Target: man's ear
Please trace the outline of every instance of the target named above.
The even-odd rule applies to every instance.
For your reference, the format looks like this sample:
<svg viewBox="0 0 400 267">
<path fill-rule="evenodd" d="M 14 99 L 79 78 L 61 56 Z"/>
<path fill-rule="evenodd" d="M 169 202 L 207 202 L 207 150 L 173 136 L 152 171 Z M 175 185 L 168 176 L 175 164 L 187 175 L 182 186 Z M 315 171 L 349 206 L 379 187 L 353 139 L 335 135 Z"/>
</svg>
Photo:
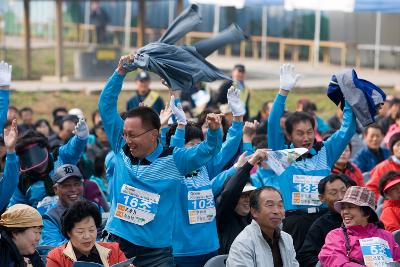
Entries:
<svg viewBox="0 0 400 267">
<path fill-rule="evenodd" d="M 323 195 L 321 194 L 318 195 L 320 201 L 324 203 L 325 203 L 325 199 Z"/>
<path fill-rule="evenodd" d="M 54 192 L 57 196 L 57 191 L 58 189 L 57 184 L 54 184 L 53 187 Z"/>
<path fill-rule="evenodd" d="M 257 213 L 255 209 L 254 208 L 250 208 L 250 213 L 252 217 L 252 218 L 256 220 L 257 218 L 257 214 L 255 213 Z"/>
</svg>

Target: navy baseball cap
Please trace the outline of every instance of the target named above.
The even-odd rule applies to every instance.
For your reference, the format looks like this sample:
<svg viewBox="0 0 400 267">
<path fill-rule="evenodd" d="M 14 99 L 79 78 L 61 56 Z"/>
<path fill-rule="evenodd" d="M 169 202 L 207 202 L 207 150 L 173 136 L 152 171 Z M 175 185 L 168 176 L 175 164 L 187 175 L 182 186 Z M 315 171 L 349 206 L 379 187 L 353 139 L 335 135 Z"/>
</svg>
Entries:
<svg viewBox="0 0 400 267">
<path fill-rule="evenodd" d="M 140 71 L 136 76 L 135 80 L 143 81 L 146 80 L 146 81 L 150 80 L 150 74 L 149 76 L 148 72 L 144 71 Z"/>
</svg>

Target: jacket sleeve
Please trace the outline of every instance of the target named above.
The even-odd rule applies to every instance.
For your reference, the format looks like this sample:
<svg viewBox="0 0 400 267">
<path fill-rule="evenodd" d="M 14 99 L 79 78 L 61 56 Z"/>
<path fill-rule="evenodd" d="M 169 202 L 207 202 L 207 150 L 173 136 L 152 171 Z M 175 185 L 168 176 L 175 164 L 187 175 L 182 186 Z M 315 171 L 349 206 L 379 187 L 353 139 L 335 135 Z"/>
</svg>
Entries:
<svg viewBox="0 0 400 267">
<path fill-rule="evenodd" d="M 400 229 L 400 214 L 396 213 L 396 210 L 390 207 L 384 207 L 381 215 L 380 218 L 384 225 L 386 230 L 390 232 L 393 232 Z"/>
<path fill-rule="evenodd" d="M 19 160 L 15 153 L 10 154 L 8 152 L 6 155 L 6 163 L 3 175 L 0 179 L 0 210 L 2 210 L 9 202 L 14 192 L 17 188 L 18 183 L 19 179 Z"/>
<path fill-rule="evenodd" d="M 231 167 L 231 168 L 222 172 L 212 179 L 211 182 L 212 191 L 214 196 L 218 196 L 221 192 L 227 179 L 233 175 L 235 175 L 234 174 L 236 170 L 234 166 Z"/>
<path fill-rule="evenodd" d="M 341 128 L 337 131 L 326 141 L 324 143 L 327 153 L 327 160 L 330 168 L 339 158 L 355 133 L 356 127 L 356 121 L 355 116 L 350 106 L 346 100 L 343 115 L 343 119 L 342 123 Z"/>
<path fill-rule="evenodd" d="M 288 246 L 288 251 L 289 259 L 288 257 L 289 262 L 289 266 L 294 267 L 299 267 L 299 263 L 296 258 L 296 252 L 294 248 L 292 236 L 288 236 L 289 240 L 290 240 Z"/>
<path fill-rule="evenodd" d="M 224 167 L 232 158 L 238 150 L 242 139 L 243 131 L 243 122 L 233 121 L 231 127 L 229 128 L 225 142 L 222 144 L 222 148 L 216 156 L 214 156 L 212 160 L 207 163 L 207 169 L 210 177 L 214 177 L 220 173 Z"/>
<path fill-rule="evenodd" d="M 250 247 L 248 243 L 251 243 L 249 242 L 243 242 L 240 238 L 240 241 L 237 237 L 233 243 L 230 249 L 228 258 L 226 264 L 227 267 L 241 267 L 256 266 L 255 257 L 253 254 L 254 249 Z"/>
<path fill-rule="evenodd" d="M 254 166 L 247 162 L 242 167 L 238 169 L 234 175 L 229 179 L 220 195 L 217 199 L 216 208 L 216 216 L 218 224 L 224 224 L 230 217 L 233 213 L 236 206 L 240 198 L 243 189 L 246 184 L 249 180 L 250 172 L 253 167 Z"/>
<path fill-rule="evenodd" d="M 162 145 L 165 146 L 166 144 L 166 134 L 168 130 L 168 127 L 164 127 L 160 129 L 160 140 Z"/>
<path fill-rule="evenodd" d="M 125 77 L 120 75 L 116 70 L 113 75 L 109 79 L 106 84 L 100 96 L 98 105 L 100 114 L 104 127 L 106 133 L 111 146 L 113 151 L 117 152 L 121 146 L 123 141 L 122 133 L 123 127 L 123 121 L 118 112 L 117 107 L 118 96 L 121 91 L 123 81 Z"/>
<path fill-rule="evenodd" d="M 323 267 L 358 267 L 363 265 L 352 262 L 351 263 L 349 259 L 346 255 L 346 252 L 344 235 L 340 235 L 339 233 L 341 229 L 337 230 L 337 229 L 328 233 L 326 237 L 325 242 L 320 252 L 318 257 L 320 262 Z"/>
<path fill-rule="evenodd" d="M 185 147 L 185 128 L 181 129 L 182 128 L 176 128 L 175 134 L 171 137 L 170 143 L 170 147 L 178 147 L 182 148 Z"/>
<path fill-rule="evenodd" d="M 8 206 L 11 206 L 17 204 L 28 204 L 28 197 L 23 194 L 19 189 L 18 186 L 13 193 Z"/>
<path fill-rule="evenodd" d="M 297 255 L 297 258 L 301 266 L 314 266 L 317 264 L 318 260 L 318 255 L 324 243 L 323 234 L 321 230 L 317 225 L 313 224 L 308 231 L 305 239 L 302 246 Z"/>
<path fill-rule="evenodd" d="M 40 245 L 59 246 L 65 244 L 68 240 L 62 235 L 61 231 L 56 224 L 55 224 L 50 220 L 44 217 L 43 222 L 43 230 L 41 236 Z"/>
<path fill-rule="evenodd" d="M 55 253 L 59 253 L 58 250 L 53 250 L 47 255 L 46 262 L 46 267 L 64 267 L 60 261 L 61 261 L 61 256 L 59 256 Z"/>
<path fill-rule="evenodd" d="M 0 90 L 0 130 L 2 134 L 3 132 L 5 123 L 7 119 L 7 115 L 9 103 L 9 99 L 10 91 L 8 90 Z"/>
<path fill-rule="evenodd" d="M 380 196 L 379 189 L 379 182 L 381 178 L 389 169 L 386 168 L 385 164 L 380 164 L 371 170 L 370 175 L 370 180 L 366 183 L 366 187 L 371 191 L 375 193 L 376 199 L 377 200 L 378 200 Z"/>
<path fill-rule="evenodd" d="M 218 153 L 221 148 L 222 142 L 222 129 L 220 128 L 216 130 L 209 129 L 207 133 L 207 139 L 197 145 L 190 148 L 174 148 L 173 156 L 175 164 L 178 169 L 183 176 L 199 168 L 207 163 L 214 155 Z"/>
<path fill-rule="evenodd" d="M 81 156 L 85 150 L 87 143 L 87 139 L 81 139 L 77 136 L 74 136 L 69 140 L 67 144 L 64 145 L 59 148 L 59 155 L 55 164 L 55 169 L 59 166 L 63 164 L 71 164 L 76 165 Z"/>
<path fill-rule="evenodd" d="M 271 112 L 268 118 L 268 133 L 267 137 L 268 141 L 268 147 L 273 150 L 280 150 L 285 148 L 285 140 L 283 131 L 280 125 L 280 119 L 284 112 L 285 104 L 287 97 L 282 95 L 278 94 L 274 102 L 272 107 Z"/>
</svg>

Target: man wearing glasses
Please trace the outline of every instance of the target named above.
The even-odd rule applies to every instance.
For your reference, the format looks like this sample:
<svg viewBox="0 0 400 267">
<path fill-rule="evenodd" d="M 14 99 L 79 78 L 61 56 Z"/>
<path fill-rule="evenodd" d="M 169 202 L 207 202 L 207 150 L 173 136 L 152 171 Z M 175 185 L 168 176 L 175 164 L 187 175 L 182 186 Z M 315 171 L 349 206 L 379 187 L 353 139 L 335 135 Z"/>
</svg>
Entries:
<svg viewBox="0 0 400 267">
<path fill-rule="evenodd" d="M 125 63 L 133 60 L 133 56 L 125 56 L 120 59 L 117 69 L 108 81 L 100 96 L 99 108 L 103 123 L 115 157 L 115 164 L 112 182 L 110 183 L 111 203 L 110 217 L 105 228 L 109 235 L 109 240 L 118 242 L 125 255 L 129 258 L 136 256 L 134 264 L 138 266 L 173 266 L 173 261 L 171 248 L 175 201 L 184 201 L 177 198 L 181 178 L 206 164 L 220 150 L 222 142 L 221 119 L 219 115 L 209 114 L 207 120 L 209 128 L 206 140 L 198 145 L 191 148 L 164 148 L 158 140 L 160 125 L 160 119 L 157 113 L 151 108 L 143 106 L 132 109 L 127 112 L 125 121 L 122 120 L 117 111 L 117 102 L 124 78 L 127 72 L 122 66 Z"/>
<path fill-rule="evenodd" d="M 135 96 L 129 99 L 126 106 L 126 110 L 128 111 L 131 109 L 139 106 L 139 104 L 143 102 L 145 106 L 151 107 L 156 110 L 159 115 L 161 110 L 165 107 L 164 103 L 162 99 L 157 92 L 150 90 L 150 75 L 145 71 L 140 71 L 137 75 L 135 79 L 135 83 L 137 91 Z"/>
</svg>

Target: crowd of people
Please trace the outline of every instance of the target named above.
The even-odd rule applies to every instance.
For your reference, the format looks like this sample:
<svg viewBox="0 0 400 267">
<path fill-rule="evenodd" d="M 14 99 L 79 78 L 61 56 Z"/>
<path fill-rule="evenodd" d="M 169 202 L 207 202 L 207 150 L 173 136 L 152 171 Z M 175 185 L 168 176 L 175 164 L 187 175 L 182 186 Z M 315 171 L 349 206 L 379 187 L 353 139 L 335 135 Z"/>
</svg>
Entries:
<svg viewBox="0 0 400 267">
<path fill-rule="evenodd" d="M 230 81 L 224 82 L 216 94 L 210 94 L 203 83 L 196 83 L 188 90 L 179 91 L 169 88 L 170 100 L 166 104 L 161 96 L 150 89 L 151 80 L 148 71 L 138 71 L 135 80 L 137 92 L 126 104 L 126 111 L 120 114 L 117 108 L 118 100 L 126 75 L 131 69 L 124 67 L 134 60 L 134 56 L 122 56 L 114 73 L 106 83 L 99 98 L 98 110 L 86 115 L 78 108 L 57 107 L 52 111 L 53 121 L 39 119 L 34 123 L 34 107 L 16 107 L 9 104 L 12 67 L 4 62 L 0 62 L 0 127 L 2 132 L 0 150 L 2 175 L 0 182 L 0 266 L 71 266 L 78 261 L 93 262 L 107 266 L 126 261 L 134 266 L 199 267 L 219 255 L 226 255 L 226 266 L 371 266 L 371 254 L 375 255 L 374 261 L 400 261 L 400 249 L 394 238 L 400 226 L 400 99 L 385 95 L 379 88 L 356 77 L 349 81 L 358 90 L 370 93 L 364 95 L 367 107 L 348 99 L 340 76 L 336 76 L 329 86 L 328 93 L 335 85 L 343 91 L 336 113 L 326 121 L 318 115 L 316 104 L 309 99 L 299 99 L 296 111 L 288 111 L 284 105 L 300 77 L 291 65 L 283 65 L 280 70 L 280 86 L 275 100 L 267 99 L 255 117 L 249 117 L 251 91 L 246 84 L 246 68 L 240 64 L 233 67 Z M 267 161 L 273 151 L 305 147 L 307 151 L 282 171 L 276 171 Z M 368 124 L 359 114 L 363 107 L 374 118 Z M 90 117 L 94 126 L 90 129 L 86 121 Z"/>
</svg>

